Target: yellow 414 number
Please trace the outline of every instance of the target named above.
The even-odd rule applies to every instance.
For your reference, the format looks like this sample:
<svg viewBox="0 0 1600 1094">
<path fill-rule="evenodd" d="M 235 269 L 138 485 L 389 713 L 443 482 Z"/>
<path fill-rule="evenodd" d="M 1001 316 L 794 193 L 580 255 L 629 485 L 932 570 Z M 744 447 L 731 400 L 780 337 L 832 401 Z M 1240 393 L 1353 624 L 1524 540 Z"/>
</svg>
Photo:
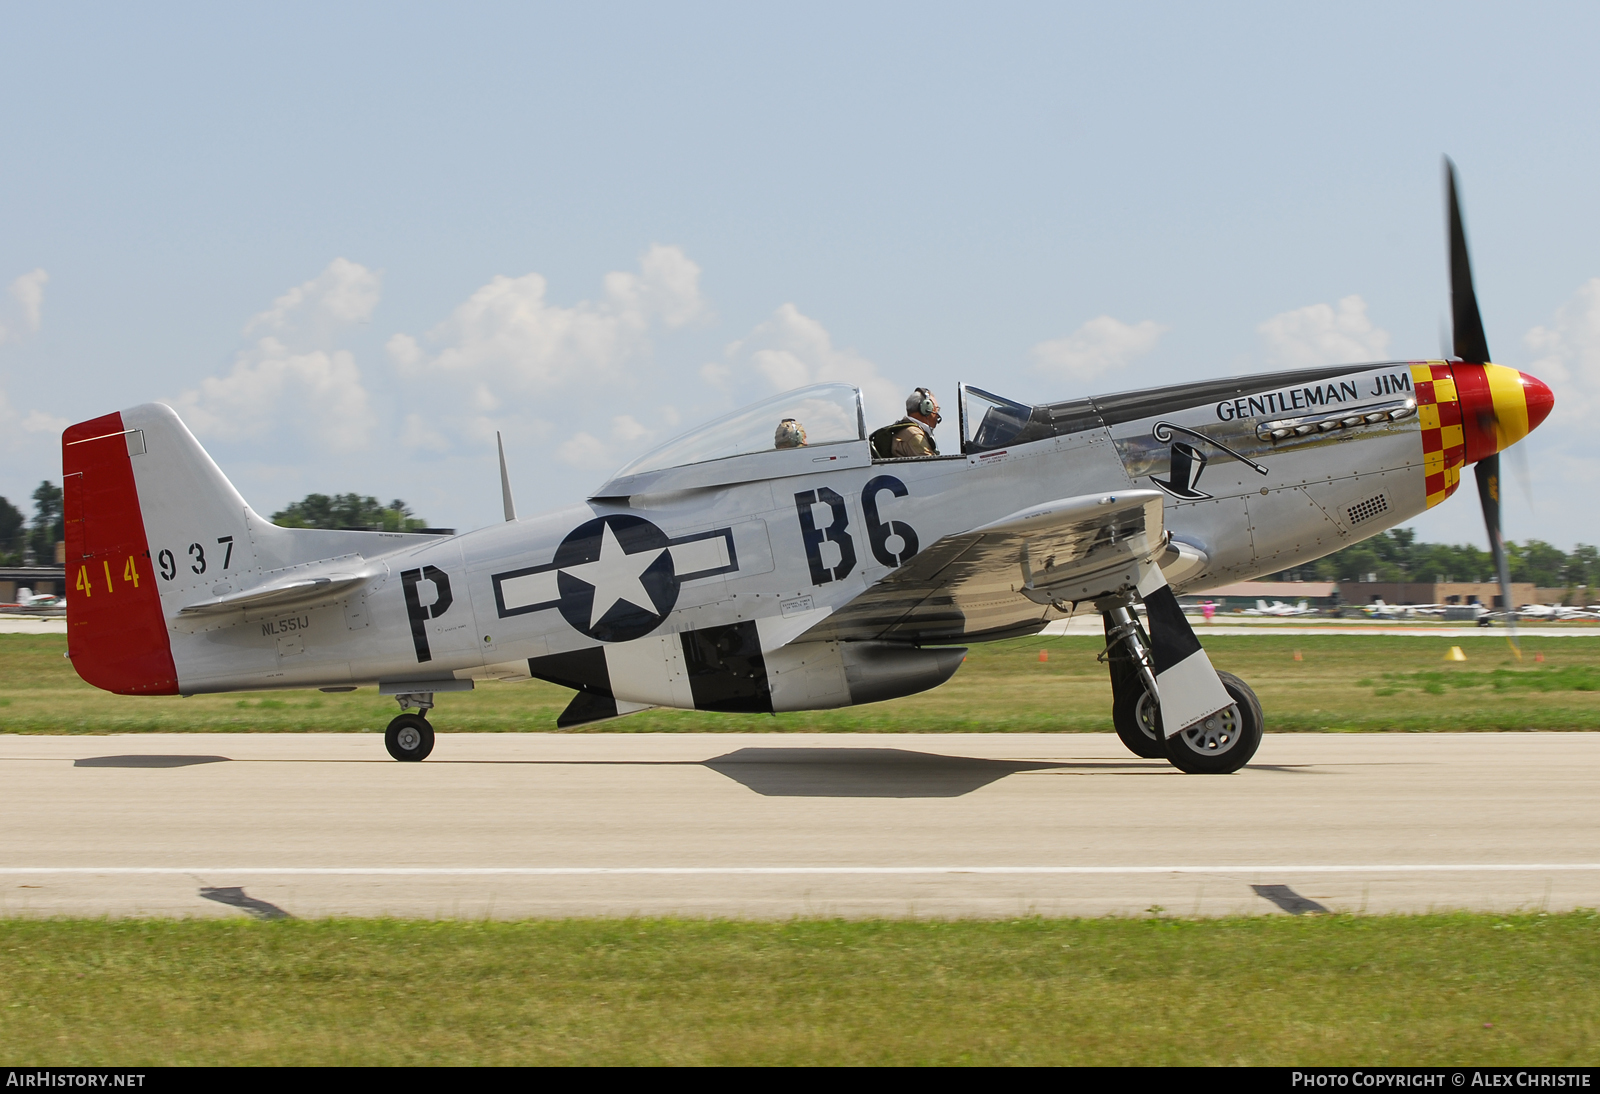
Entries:
<svg viewBox="0 0 1600 1094">
<path fill-rule="evenodd" d="M 92 584 L 87 565 L 80 565 L 75 585 L 76 590 L 83 593 L 86 598 L 92 596 Z M 131 582 L 135 588 L 139 587 L 140 578 L 134 557 L 130 556 L 125 561 L 122 577 L 125 582 Z M 115 587 L 112 577 L 112 572 L 109 560 L 103 560 L 104 573 L 108 593 L 115 592 Z"/>
</svg>

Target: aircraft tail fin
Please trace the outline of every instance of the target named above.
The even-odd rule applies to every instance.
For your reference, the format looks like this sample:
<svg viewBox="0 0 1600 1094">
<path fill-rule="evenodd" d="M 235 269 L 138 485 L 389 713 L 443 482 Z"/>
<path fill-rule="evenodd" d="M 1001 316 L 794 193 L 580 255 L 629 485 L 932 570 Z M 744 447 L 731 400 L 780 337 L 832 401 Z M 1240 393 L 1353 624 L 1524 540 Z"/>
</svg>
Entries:
<svg viewBox="0 0 1600 1094">
<path fill-rule="evenodd" d="M 170 642 L 170 623 L 182 608 L 203 602 L 224 602 L 279 579 L 284 568 L 326 559 L 387 553 L 422 537 L 412 535 L 279 528 L 253 511 L 170 406 L 146 404 L 70 426 L 62 435 L 69 655 L 80 676 L 97 687 L 124 694 L 174 694 L 180 690 Z"/>
</svg>

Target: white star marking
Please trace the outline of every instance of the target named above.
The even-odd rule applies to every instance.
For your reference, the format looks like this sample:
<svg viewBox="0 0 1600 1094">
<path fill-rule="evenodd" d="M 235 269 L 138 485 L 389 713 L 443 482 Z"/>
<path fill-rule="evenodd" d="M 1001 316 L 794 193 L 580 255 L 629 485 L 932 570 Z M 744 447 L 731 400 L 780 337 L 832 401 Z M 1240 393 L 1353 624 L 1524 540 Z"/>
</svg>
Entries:
<svg viewBox="0 0 1600 1094">
<path fill-rule="evenodd" d="M 593 586 L 595 590 L 589 627 L 593 628 L 618 601 L 624 601 L 654 615 L 658 613 L 653 601 L 639 578 L 665 551 L 665 547 L 631 554 L 626 553 L 608 522 L 603 527 L 601 551 L 598 561 L 563 568 L 562 572 Z"/>
</svg>

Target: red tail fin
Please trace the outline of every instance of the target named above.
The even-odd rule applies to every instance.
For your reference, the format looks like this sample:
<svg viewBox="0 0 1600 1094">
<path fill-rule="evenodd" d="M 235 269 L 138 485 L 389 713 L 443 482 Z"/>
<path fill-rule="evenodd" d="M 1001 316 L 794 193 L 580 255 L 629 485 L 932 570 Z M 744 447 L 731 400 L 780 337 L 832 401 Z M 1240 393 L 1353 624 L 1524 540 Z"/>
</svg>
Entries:
<svg viewBox="0 0 1600 1094">
<path fill-rule="evenodd" d="M 101 689 L 122 694 L 177 694 L 178 680 L 162 612 L 130 456 L 134 447 L 142 451 L 143 433 L 126 431 L 119 413 L 70 426 L 63 435 L 63 453 L 68 642 L 73 667 L 85 681 Z"/>
</svg>

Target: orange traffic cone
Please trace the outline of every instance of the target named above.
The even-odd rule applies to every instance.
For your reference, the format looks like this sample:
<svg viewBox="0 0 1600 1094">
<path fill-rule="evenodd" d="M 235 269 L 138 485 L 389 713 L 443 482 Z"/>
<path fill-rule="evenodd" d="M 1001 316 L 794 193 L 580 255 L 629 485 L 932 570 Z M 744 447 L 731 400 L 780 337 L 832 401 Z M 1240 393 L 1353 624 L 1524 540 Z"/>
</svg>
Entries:
<svg viewBox="0 0 1600 1094">
<path fill-rule="evenodd" d="M 1043 663 L 1048 661 L 1048 650 L 1040 649 L 1038 658 L 1039 662 Z"/>
</svg>

